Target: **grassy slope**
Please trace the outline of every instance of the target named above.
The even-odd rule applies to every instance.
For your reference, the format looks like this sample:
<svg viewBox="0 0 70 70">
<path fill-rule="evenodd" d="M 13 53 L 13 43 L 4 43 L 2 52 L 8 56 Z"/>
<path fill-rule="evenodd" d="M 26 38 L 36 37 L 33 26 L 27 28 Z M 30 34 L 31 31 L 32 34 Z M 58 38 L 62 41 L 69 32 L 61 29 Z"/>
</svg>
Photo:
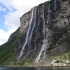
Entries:
<svg viewBox="0 0 70 70">
<path fill-rule="evenodd" d="M 14 56 L 15 55 L 17 50 L 15 49 L 15 45 L 16 46 L 23 35 L 24 34 L 20 34 L 17 38 L 18 39 L 15 39 L 0 46 L 0 65 L 7 65 L 9 59 L 10 61 Z M 16 61 L 13 62 L 13 65 L 16 66 L 31 65 L 33 65 L 31 63 L 23 60 L 19 61 L 18 62 Z M 63 58 L 65 60 L 69 58 L 70 61 L 70 57 L 67 58 L 67 55 L 70 56 L 70 51 L 67 52 L 59 56 L 54 56 L 53 59 L 58 59 L 58 57 L 61 61 L 62 62 Z M 52 3 L 50 2 L 54 0 L 52 0 L 47 2 L 48 3 Z M 63 40 L 69 39 L 69 38 L 70 37 L 66 38 Z M 42 5 L 41 3 L 38 7 Z M 46 2 L 45 1 L 45 3 L 46 3 Z"/>
<path fill-rule="evenodd" d="M 16 47 L 13 46 L 14 40 L 11 41 L 6 43 L 1 46 L 0 47 L 0 65 L 4 65 L 4 62 L 8 59 L 14 54 L 15 50 L 13 49 Z"/>
<path fill-rule="evenodd" d="M 17 38 L 18 39 L 15 39 L 9 42 L 7 42 L 4 44 L 0 46 L 0 65 L 5 65 L 7 62 L 7 60 L 11 59 L 14 55 L 16 51 L 15 46 L 16 46 L 23 35 L 24 34 L 20 34 Z M 50 3 L 54 0 L 49 0 L 51 1 L 44 2 L 46 3 Z M 36 7 L 38 7 L 42 5 L 44 3 L 40 4 L 38 4 L 40 5 Z"/>
<path fill-rule="evenodd" d="M 23 33 L 21 34 L 15 39 L 9 42 L 7 42 L 4 44 L 0 46 L 0 65 L 7 65 L 8 63 L 8 61 L 12 60 L 15 55 L 16 53 L 17 55 L 16 51 L 17 51 L 16 47 L 19 43 L 19 42 L 23 35 Z"/>
</svg>

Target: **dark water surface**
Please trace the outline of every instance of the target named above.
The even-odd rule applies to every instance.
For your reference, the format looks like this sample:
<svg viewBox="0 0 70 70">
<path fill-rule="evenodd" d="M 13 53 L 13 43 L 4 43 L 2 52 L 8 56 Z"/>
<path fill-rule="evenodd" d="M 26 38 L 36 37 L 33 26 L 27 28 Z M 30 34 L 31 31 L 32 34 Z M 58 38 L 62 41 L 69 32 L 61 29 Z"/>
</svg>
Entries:
<svg viewBox="0 0 70 70">
<path fill-rule="evenodd" d="M 0 67 L 0 70 L 70 70 L 70 67 Z"/>
</svg>

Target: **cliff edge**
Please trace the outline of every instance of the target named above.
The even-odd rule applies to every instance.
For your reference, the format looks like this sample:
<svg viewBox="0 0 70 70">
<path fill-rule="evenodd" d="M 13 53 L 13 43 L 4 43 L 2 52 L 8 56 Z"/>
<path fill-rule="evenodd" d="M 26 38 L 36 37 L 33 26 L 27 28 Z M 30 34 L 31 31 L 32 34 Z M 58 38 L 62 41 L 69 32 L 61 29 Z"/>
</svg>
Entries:
<svg viewBox="0 0 70 70">
<path fill-rule="evenodd" d="M 12 48 L 12 50 L 7 52 L 9 54 L 5 55 L 5 57 L 6 59 L 3 60 L 3 62 L 1 58 L 0 58 L 1 62 L 0 60 L 1 63 L 2 61 L 5 65 L 8 61 L 8 64 L 13 65 L 17 65 L 18 67 L 18 65 L 22 66 L 20 65 L 26 66 L 27 64 L 34 63 L 38 63 L 36 64 L 41 63 L 38 65 L 42 64 L 42 63 L 47 65 L 49 60 L 49 64 L 51 61 L 51 60 L 56 59 L 60 59 L 58 60 L 64 62 L 66 60 L 70 60 L 70 56 L 69 58 L 70 52 L 70 1 L 68 0 L 51 0 L 46 2 L 45 2 L 31 9 L 30 11 L 26 13 L 21 17 L 20 16 L 20 21 L 21 25 L 20 28 L 19 28 L 12 34 L 11 35 L 7 43 L 6 42 L 7 46 L 7 47 L 10 46 L 9 48 L 6 48 L 5 46 L 5 44 L 1 46 L 5 47 L 1 49 L 0 53 L 1 54 L 0 57 L 2 57 L 4 56 L 1 53 L 2 53 L 6 54 L 3 51 L 3 50 L 6 51 L 6 49 L 8 49 Z M 13 49 L 13 53 L 12 51 Z"/>
</svg>

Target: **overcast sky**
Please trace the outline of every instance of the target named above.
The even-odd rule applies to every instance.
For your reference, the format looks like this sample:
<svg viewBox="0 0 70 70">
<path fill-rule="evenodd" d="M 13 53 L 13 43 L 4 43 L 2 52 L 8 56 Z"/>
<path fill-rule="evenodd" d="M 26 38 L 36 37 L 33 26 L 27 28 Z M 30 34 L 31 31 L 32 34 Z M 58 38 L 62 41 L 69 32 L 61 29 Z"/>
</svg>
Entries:
<svg viewBox="0 0 70 70">
<path fill-rule="evenodd" d="M 19 19 L 22 15 L 28 11 L 33 7 L 37 5 L 46 1 L 49 1 L 47 0 L 0 0 L 0 45 L 6 42 L 8 39 L 11 33 L 15 31 L 20 25 L 20 20 Z"/>
</svg>

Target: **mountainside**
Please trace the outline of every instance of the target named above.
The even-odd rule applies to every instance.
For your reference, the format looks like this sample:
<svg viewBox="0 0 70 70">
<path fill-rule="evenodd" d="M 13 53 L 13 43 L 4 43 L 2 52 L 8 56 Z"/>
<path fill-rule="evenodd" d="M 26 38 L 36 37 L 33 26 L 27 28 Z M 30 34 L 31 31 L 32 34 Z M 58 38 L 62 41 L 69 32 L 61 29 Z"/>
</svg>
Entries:
<svg viewBox="0 0 70 70">
<path fill-rule="evenodd" d="M 44 65 L 48 65 L 48 63 L 49 63 L 54 59 L 58 59 L 62 62 L 64 62 L 66 60 L 70 60 L 70 0 L 52 0 L 45 2 L 33 8 L 28 12 L 23 15 L 20 19 L 21 26 L 12 34 L 11 34 L 9 39 L 8 42 L 0 46 L 0 65 L 4 65 L 17 66 L 23 66 L 34 65 L 36 64 L 37 66 Z"/>
</svg>

